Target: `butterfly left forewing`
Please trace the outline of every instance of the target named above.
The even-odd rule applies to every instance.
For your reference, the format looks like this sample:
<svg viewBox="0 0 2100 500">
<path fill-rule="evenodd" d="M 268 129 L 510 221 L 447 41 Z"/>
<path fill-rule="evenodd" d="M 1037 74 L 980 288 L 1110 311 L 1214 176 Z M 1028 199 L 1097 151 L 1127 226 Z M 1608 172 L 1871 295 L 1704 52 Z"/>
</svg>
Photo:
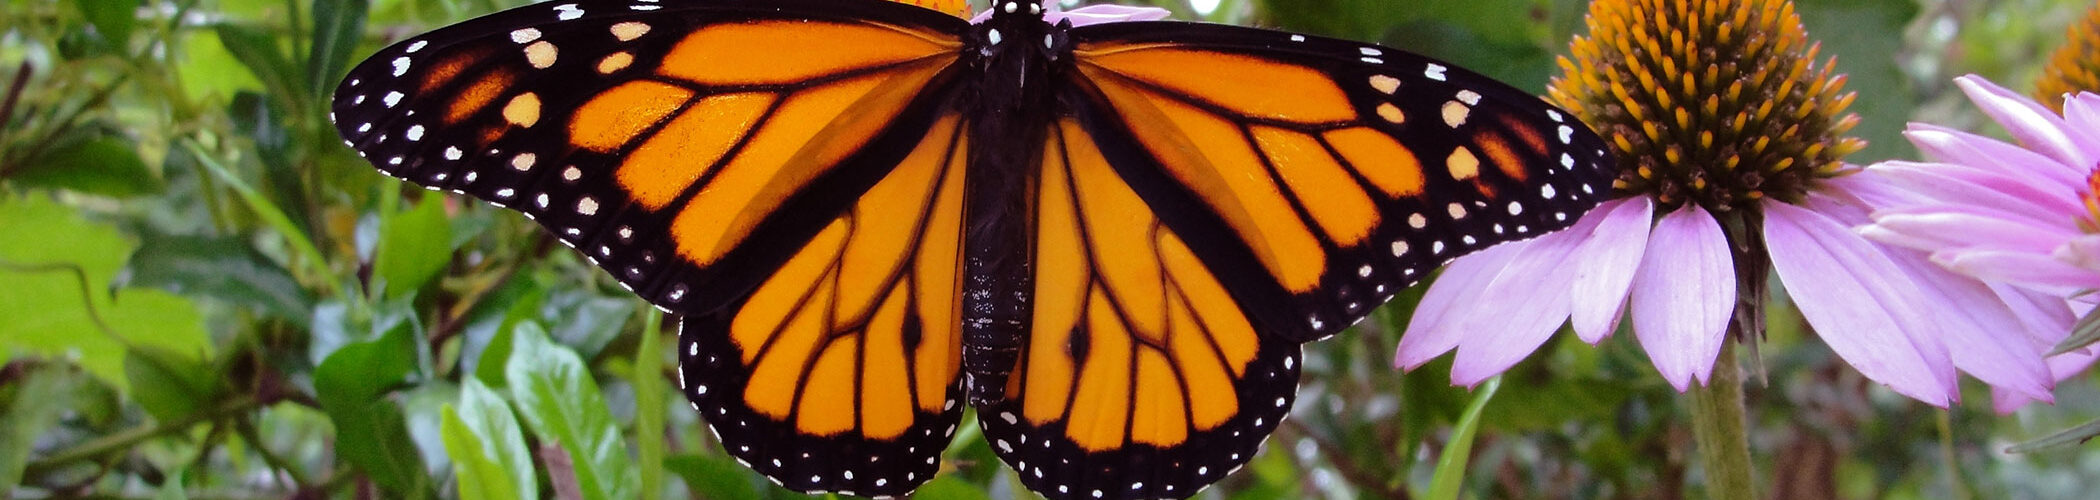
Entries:
<svg viewBox="0 0 2100 500">
<path fill-rule="evenodd" d="M 822 1 L 727 1 L 678 3 L 580 2 L 526 6 L 451 26 L 397 43 L 353 69 L 335 95 L 332 115 L 346 143 L 384 172 L 428 187 L 469 194 L 530 216 L 642 297 L 675 312 L 706 312 L 750 291 L 787 249 L 809 238 L 885 171 L 917 137 L 889 137 L 922 133 L 951 82 L 945 82 L 965 22 L 919 9 L 874 1 L 843 10 Z"/>
<path fill-rule="evenodd" d="M 645 299 L 681 315 L 679 388 L 707 420 L 730 455 L 793 490 L 903 495 L 932 477 L 959 418 L 959 268 L 963 119 L 950 105 L 959 89 L 953 70 L 965 21 L 886 1 L 836 4 L 827 0 L 720 0 L 680 3 L 583 1 L 528 6 L 455 25 L 390 46 L 352 71 L 336 95 L 333 115 L 347 143 L 391 176 L 479 197 L 532 217 Z"/>
</svg>

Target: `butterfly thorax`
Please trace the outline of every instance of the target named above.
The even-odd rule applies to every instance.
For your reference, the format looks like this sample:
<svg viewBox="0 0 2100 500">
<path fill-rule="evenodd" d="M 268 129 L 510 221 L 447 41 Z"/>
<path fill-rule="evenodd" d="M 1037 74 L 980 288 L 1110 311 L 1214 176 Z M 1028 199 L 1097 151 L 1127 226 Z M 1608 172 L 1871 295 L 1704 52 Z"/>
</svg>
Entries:
<svg viewBox="0 0 2100 500">
<path fill-rule="evenodd" d="M 965 214 L 963 308 L 964 368 L 969 380 L 971 402 L 980 406 L 1001 401 L 1032 315 L 1032 259 L 1036 184 L 1049 122 L 1040 119 L 1056 106 L 1055 84 L 1070 60 L 1064 34 L 1067 27 L 1045 23 L 1039 4 L 1010 1 L 994 5 L 994 16 L 978 26 L 965 53 L 967 78 L 978 80 L 959 102 L 965 116 L 974 117 L 969 126 Z"/>
</svg>

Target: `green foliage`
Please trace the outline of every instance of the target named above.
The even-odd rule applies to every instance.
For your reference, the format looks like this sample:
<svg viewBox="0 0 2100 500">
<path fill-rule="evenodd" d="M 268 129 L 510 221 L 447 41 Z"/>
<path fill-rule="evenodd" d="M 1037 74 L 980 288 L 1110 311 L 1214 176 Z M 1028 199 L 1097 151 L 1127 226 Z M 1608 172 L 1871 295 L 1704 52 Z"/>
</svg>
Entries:
<svg viewBox="0 0 2100 500">
<path fill-rule="evenodd" d="M 469 377 L 463 384 L 457 409 L 450 405 L 444 407 L 442 429 L 445 448 L 455 465 L 459 497 L 463 500 L 495 500 L 539 497 L 538 483 L 533 473 L 535 467 L 516 419 L 510 407 L 499 394 Z"/>
<path fill-rule="evenodd" d="M 387 395 L 410 382 L 416 374 L 416 337 L 409 323 L 399 323 L 376 339 L 343 346 L 314 369 L 314 390 L 322 408 L 335 424 L 339 435 L 358 437 L 338 443 L 338 455 L 357 466 L 393 495 L 405 497 L 428 497 L 431 485 L 423 470 L 423 461 L 412 442 L 401 407 Z"/>
<path fill-rule="evenodd" d="M 0 97 L 13 105 L 0 110 L 0 353 L 0 491 L 16 497 L 199 498 L 666 498 L 741 500 L 809 498 L 774 486 L 726 456 L 674 389 L 675 327 L 517 214 L 388 180 L 342 146 L 326 116 L 328 96 L 349 66 L 394 39 L 525 2 L 521 0 L 77 0 L 0 3 Z M 1495 390 L 1450 387 L 1448 357 L 1406 375 L 1390 367 L 1397 336 L 1421 291 L 1409 289 L 1357 331 L 1307 345 L 1298 409 L 1247 468 L 1204 494 L 1204 498 L 1658 498 L 1698 489 L 1683 406 L 1625 332 L 1593 348 L 1563 334 L 1503 376 Z M 1780 308 L 1762 350 L 1769 384 L 1749 386 L 1753 451 L 1765 481 L 1796 497 L 2081 497 L 2100 468 L 2086 439 L 2100 413 L 2100 387 L 2088 376 L 2063 382 L 2056 405 L 2002 418 L 1987 412 L 1988 391 L 1970 386 L 1964 405 L 1942 413 L 1868 387 Z M 1874 143 L 1857 161 L 1912 155 L 1898 133 L 1909 119 L 1978 124 L 1946 77 L 1976 71 L 2019 89 L 2085 1 L 1801 0 L 1804 22 L 1859 95 L 1860 134 Z M 1179 17 L 1272 27 L 1381 43 L 1452 60 L 1532 91 L 1542 91 L 1586 9 L 1580 0 L 1224 0 L 1211 12 L 1163 0 Z M 1028 498 L 968 419 L 946 454 L 948 469 L 918 494 L 921 499 Z M 2005 454 L 2018 441 L 2037 451 Z"/>
<path fill-rule="evenodd" d="M 568 456 L 574 483 L 585 499 L 598 500 L 629 498 L 636 496 L 638 470 L 633 467 L 619 429 L 588 369 L 573 350 L 549 342 L 536 325 L 524 322 L 514 332 L 513 347 L 506 364 L 505 373 L 511 398 L 519 405 L 524 422 L 543 440 L 543 446 L 556 447 Z M 557 483 L 572 479 L 556 478 Z"/>
</svg>

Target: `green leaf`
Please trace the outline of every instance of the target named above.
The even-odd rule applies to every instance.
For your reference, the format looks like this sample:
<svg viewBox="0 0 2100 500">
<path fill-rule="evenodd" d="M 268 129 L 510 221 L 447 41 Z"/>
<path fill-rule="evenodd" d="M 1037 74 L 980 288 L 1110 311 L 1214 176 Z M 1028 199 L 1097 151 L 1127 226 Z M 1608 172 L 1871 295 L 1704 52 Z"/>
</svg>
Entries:
<svg viewBox="0 0 2100 500">
<path fill-rule="evenodd" d="M 0 412 L 0 488 L 11 488 L 19 484 L 30 453 L 38 440 L 44 436 L 73 405 L 73 396 L 80 383 L 68 367 L 55 364 L 42 364 L 28 373 L 17 383 L 12 385 L 12 399 L 6 403 L 4 412 Z"/>
<path fill-rule="evenodd" d="M 373 276 L 383 284 L 386 297 L 398 298 L 420 289 L 423 285 L 437 278 L 453 257 L 450 243 L 450 225 L 445 214 L 443 196 L 427 196 L 412 208 L 391 212 L 382 217 L 379 242 L 373 265 Z"/>
<path fill-rule="evenodd" d="M 635 395 L 636 414 L 634 431 L 638 448 L 637 459 L 639 463 L 640 493 L 651 497 L 660 495 L 663 470 L 665 424 L 664 420 L 668 405 L 666 395 L 672 393 L 663 377 L 664 352 L 660 336 L 661 316 L 654 310 L 647 312 L 635 355 L 630 381 Z"/>
<path fill-rule="evenodd" d="M 0 351 L 17 355 L 32 354 L 73 359 L 93 375 L 122 391 L 129 387 L 125 373 L 126 346 L 154 346 L 208 360 L 213 350 L 199 311 L 186 299 L 158 290 L 143 288 L 110 289 L 113 278 L 133 248 L 115 228 L 89 221 L 71 209 L 40 195 L 0 200 L 0 236 L 0 265 L 0 341 Z"/>
<path fill-rule="evenodd" d="M 227 394 L 230 384 L 223 378 L 225 374 L 204 361 L 163 348 L 152 346 L 139 346 L 127 350 L 124 369 L 132 388 L 132 397 L 150 414 L 160 421 L 174 421 L 210 408 Z"/>
<path fill-rule="evenodd" d="M 2070 334 L 2048 352 L 2046 356 L 2054 356 L 2082 349 L 2100 341 L 2100 308 L 2096 308 L 2079 319 L 2074 325 Z"/>
<path fill-rule="evenodd" d="M 1857 98 L 1846 110 L 1860 115 L 1861 123 L 1848 134 L 1868 140 L 1867 148 L 1849 158 L 1851 162 L 1862 164 L 1891 159 L 1914 158 L 1918 155 L 1902 133 L 1916 109 L 1919 99 L 1909 76 L 1899 59 L 1914 51 L 1906 45 L 1903 37 L 1888 34 L 1903 32 L 1921 12 L 1919 4 L 1911 0 L 1827 0 L 1798 3 L 1803 25 L 1812 41 L 1821 45 L 1820 60 L 1812 61 L 1820 66 L 1836 60 L 1836 72 L 1846 76 L 1845 91 L 1857 93 Z"/>
<path fill-rule="evenodd" d="M 2074 445 L 2086 442 L 2100 435 L 2100 420 L 2095 420 L 2078 426 L 2067 429 L 2039 438 L 2017 444 L 2006 449 L 2006 453 L 2025 453 L 2055 449 Z"/>
<path fill-rule="evenodd" d="M 505 370 L 509 391 L 525 421 L 544 444 L 557 445 L 567 453 L 573 465 L 576 483 L 585 499 L 598 500 L 632 498 L 638 496 L 636 471 L 631 465 L 620 431 L 587 367 L 573 350 L 550 342 L 535 323 L 521 323 L 514 333 L 514 345 Z"/>
<path fill-rule="evenodd" d="M 314 386 L 321 406 L 335 424 L 338 456 L 362 469 L 377 484 L 398 496 L 429 496 L 429 487 L 422 460 L 408 431 L 404 415 L 399 405 L 384 396 L 395 388 L 407 383 L 417 364 L 417 347 L 411 326 L 403 322 L 375 340 L 347 345 L 335 351 L 314 370 Z"/>
<path fill-rule="evenodd" d="M 764 499 L 747 468 L 728 458 L 688 454 L 669 457 L 663 463 L 664 467 L 684 480 L 688 490 L 702 493 L 708 500 L 757 500 Z"/>
<path fill-rule="evenodd" d="M 315 245 L 302 226 L 294 222 L 280 206 L 265 197 L 211 156 L 201 151 L 195 143 L 183 142 L 182 152 L 170 154 L 186 154 L 237 194 L 244 204 L 281 236 L 286 238 L 292 252 L 295 267 L 302 264 L 311 276 L 323 276 L 331 274 L 325 257 Z"/>
<path fill-rule="evenodd" d="M 1488 403 L 1493 399 L 1501 384 L 1501 378 L 1497 376 L 1483 383 L 1478 390 L 1454 428 L 1449 442 L 1438 458 L 1427 499 L 1432 500 L 1456 500 L 1461 492 L 1475 436 Z"/>
<path fill-rule="evenodd" d="M 170 471 L 162 485 L 155 491 L 154 498 L 158 500 L 187 500 L 188 498 L 182 479 L 188 470 L 184 468 Z"/>
<path fill-rule="evenodd" d="M 534 464 L 511 408 L 498 394 L 469 377 L 462 387 L 460 404 L 456 409 L 449 405 L 443 409 L 442 433 L 448 455 L 452 458 L 458 479 L 460 498 L 464 500 L 526 498 L 538 498 L 538 486 L 534 472 Z"/>
<path fill-rule="evenodd" d="M 294 141 L 281 104 L 255 91 L 244 90 L 236 93 L 227 110 L 237 132 L 247 136 L 254 144 L 256 159 L 265 167 L 258 177 L 266 196 L 292 220 L 310 220 L 305 213 L 309 204 L 306 182 L 311 172 L 304 172 L 294 165 L 295 151 Z"/>
<path fill-rule="evenodd" d="M 25 186 L 56 188 L 115 197 L 128 197 L 157 192 L 163 188 L 163 182 L 142 160 L 133 141 L 120 136 L 109 135 L 66 140 L 27 162 L 10 176 L 12 180 Z"/>
<path fill-rule="evenodd" d="M 553 291 L 541 307 L 541 318 L 557 322 L 550 328 L 549 337 L 555 341 L 572 347 L 585 357 L 595 357 L 611 342 L 618 337 L 641 303 L 629 295 L 610 297 L 586 289 L 560 289 Z"/>
<path fill-rule="evenodd" d="M 194 102 L 201 102 L 211 98 L 221 100 L 232 97 L 237 91 L 244 89 L 261 89 L 263 85 L 226 46 L 224 40 L 213 31 L 184 31 L 179 37 L 179 44 L 184 50 L 170 54 L 172 60 L 169 68 L 175 71 L 187 98 Z M 220 6 L 222 12 L 226 8 L 223 2 Z"/>
<path fill-rule="evenodd" d="M 481 355 L 475 370 L 476 378 L 492 387 L 506 387 L 508 383 L 505 372 L 514 347 L 516 324 L 509 324 L 498 328 Z"/>
<path fill-rule="evenodd" d="M 301 103 L 307 87 L 303 77 L 282 51 L 276 37 L 265 31 L 240 24 L 222 23 L 214 27 L 222 44 L 256 79 L 262 83 L 267 94 L 282 99 L 285 104 Z"/>
<path fill-rule="evenodd" d="M 82 12 L 84 16 L 95 29 L 98 35 L 112 43 L 116 47 L 125 47 L 137 22 L 137 11 L 143 6 L 143 0 L 76 0 L 75 4 Z"/>
<path fill-rule="evenodd" d="M 313 37 L 308 63 L 309 88 L 314 96 L 326 96 L 332 92 L 337 80 L 344 74 L 352 53 L 360 40 L 370 6 L 368 0 L 316 0 L 313 5 L 312 17 Z"/>
<path fill-rule="evenodd" d="M 944 475 L 935 478 L 922 486 L 911 496 L 920 500 L 991 500 L 991 496 L 982 488 L 959 479 L 951 475 Z"/>
<path fill-rule="evenodd" d="M 305 326 L 312 318 L 314 299 L 289 273 L 243 239 L 190 236 L 166 236 L 149 234 L 147 241 L 132 256 L 124 272 L 129 285 L 157 288 L 180 294 L 215 298 L 259 313 Z"/>
<path fill-rule="evenodd" d="M 1604 421 L 1610 419 L 1631 394 L 1626 386 L 1595 377 L 1575 376 L 1560 376 L 1540 379 L 1520 379 L 1526 382 L 1506 384 L 1500 390 L 1500 395 L 1490 406 L 1483 418 L 1483 423 L 1487 428 L 1505 431 L 1551 430 L 1575 421 Z"/>
</svg>

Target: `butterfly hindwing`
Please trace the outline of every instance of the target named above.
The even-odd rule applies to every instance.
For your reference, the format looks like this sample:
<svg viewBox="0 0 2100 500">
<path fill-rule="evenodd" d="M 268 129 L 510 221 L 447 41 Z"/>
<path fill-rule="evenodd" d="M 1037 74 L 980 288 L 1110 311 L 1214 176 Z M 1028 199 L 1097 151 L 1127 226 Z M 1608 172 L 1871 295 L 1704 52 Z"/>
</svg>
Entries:
<svg viewBox="0 0 2100 500">
<path fill-rule="evenodd" d="M 901 496 L 932 477 L 960 417 L 961 312 L 958 308 L 964 141 L 956 115 L 941 117 L 906 158 L 812 239 L 800 247 L 749 296 L 720 311 L 686 317 L 681 333 L 680 384 L 731 455 L 793 490 Z"/>
<path fill-rule="evenodd" d="M 1075 119 L 1064 119 L 1051 130 L 1038 192 L 1034 321 L 1005 401 L 979 410 L 979 420 L 995 451 L 1019 473 L 1025 485 L 1052 498 L 1154 498 L 1189 496 L 1244 464 L 1289 410 L 1298 378 L 1299 343 L 1258 332 L 1215 275 L 1117 172 L 1093 136 Z"/>
<path fill-rule="evenodd" d="M 1071 30 L 1079 70 L 1080 116 L 1095 129 L 1118 170 L 1220 276 L 1260 331 L 1301 342 L 1339 332 L 1449 259 L 1503 241 L 1533 237 L 1567 226 L 1607 194 L 1612 176 L 1603 143 L 1567 113 L 1502 83 L 1437 61 L 1385 47 L 1267 30 L 1197 23 L 1107 23 Z"/>
<path fill-rule="evenodd" d="M 1300 372 L 1300 343 L 1339 332 L 1452 257 L 1565 227 L 1606 194 L 1612 177 L 1603 143 L 1564 111 L 1480 75 L 1386 47 L 1258 29 L 1179 22 L 1108 23 L 1072 28 L 1041 23 L 1038 10 L 1007 1 L 982 25 L 898 3 L 848 0 L 558 1 L 518 8 L 401 41 L 352 70 L 336 94 L 332 115 L 349 145 L 390 175 L 520 210 L 660 309 L 682 314 L 677 384 L 732 456 L 790 489 L 896 497 L 931 479 L 962 414 L 963 373 L 1004 373 L 1005 366 L 964 368 L 965 351 L 998 349 L 1018 356 L 1002 393 L 978 409 L 985 437 L 1027 486 L 1052 498 L 1148 498 L 1189 496 L 1247 463 L 1290 410 Z M 966 346 L 965 326 L 993 323 L 983 311 L 964 311 L 965 297 L 1032 315 Z M 972 248 L 1020 257 L 1012 275 L 965 272 Z M 1021 283 L 1012 294 L 971 293 L 979 282 Z M 1012 144 L 997 130 L 1030 136 L 1047 129 L 1040 143 Z M 1013 200 L 1013 211 L 980 200 Z"/>
<path fill-rule="evenodd" d="M 353 70 L 337 92 L 333 116 L 348 144 L 387 173 L 431 188 L 457 191 L 524 212 L 646 299 L 670 311 L 694 313 L 712 310 L 747 292 L 794 246 L 811 237 L 915 144 L 949 94 L 960 20 L 882 1 L 833 6 L 830 2 L 721 0 L 708 2 L 539 4 L 495 14 L 396 43 Z"/>
</svg>

